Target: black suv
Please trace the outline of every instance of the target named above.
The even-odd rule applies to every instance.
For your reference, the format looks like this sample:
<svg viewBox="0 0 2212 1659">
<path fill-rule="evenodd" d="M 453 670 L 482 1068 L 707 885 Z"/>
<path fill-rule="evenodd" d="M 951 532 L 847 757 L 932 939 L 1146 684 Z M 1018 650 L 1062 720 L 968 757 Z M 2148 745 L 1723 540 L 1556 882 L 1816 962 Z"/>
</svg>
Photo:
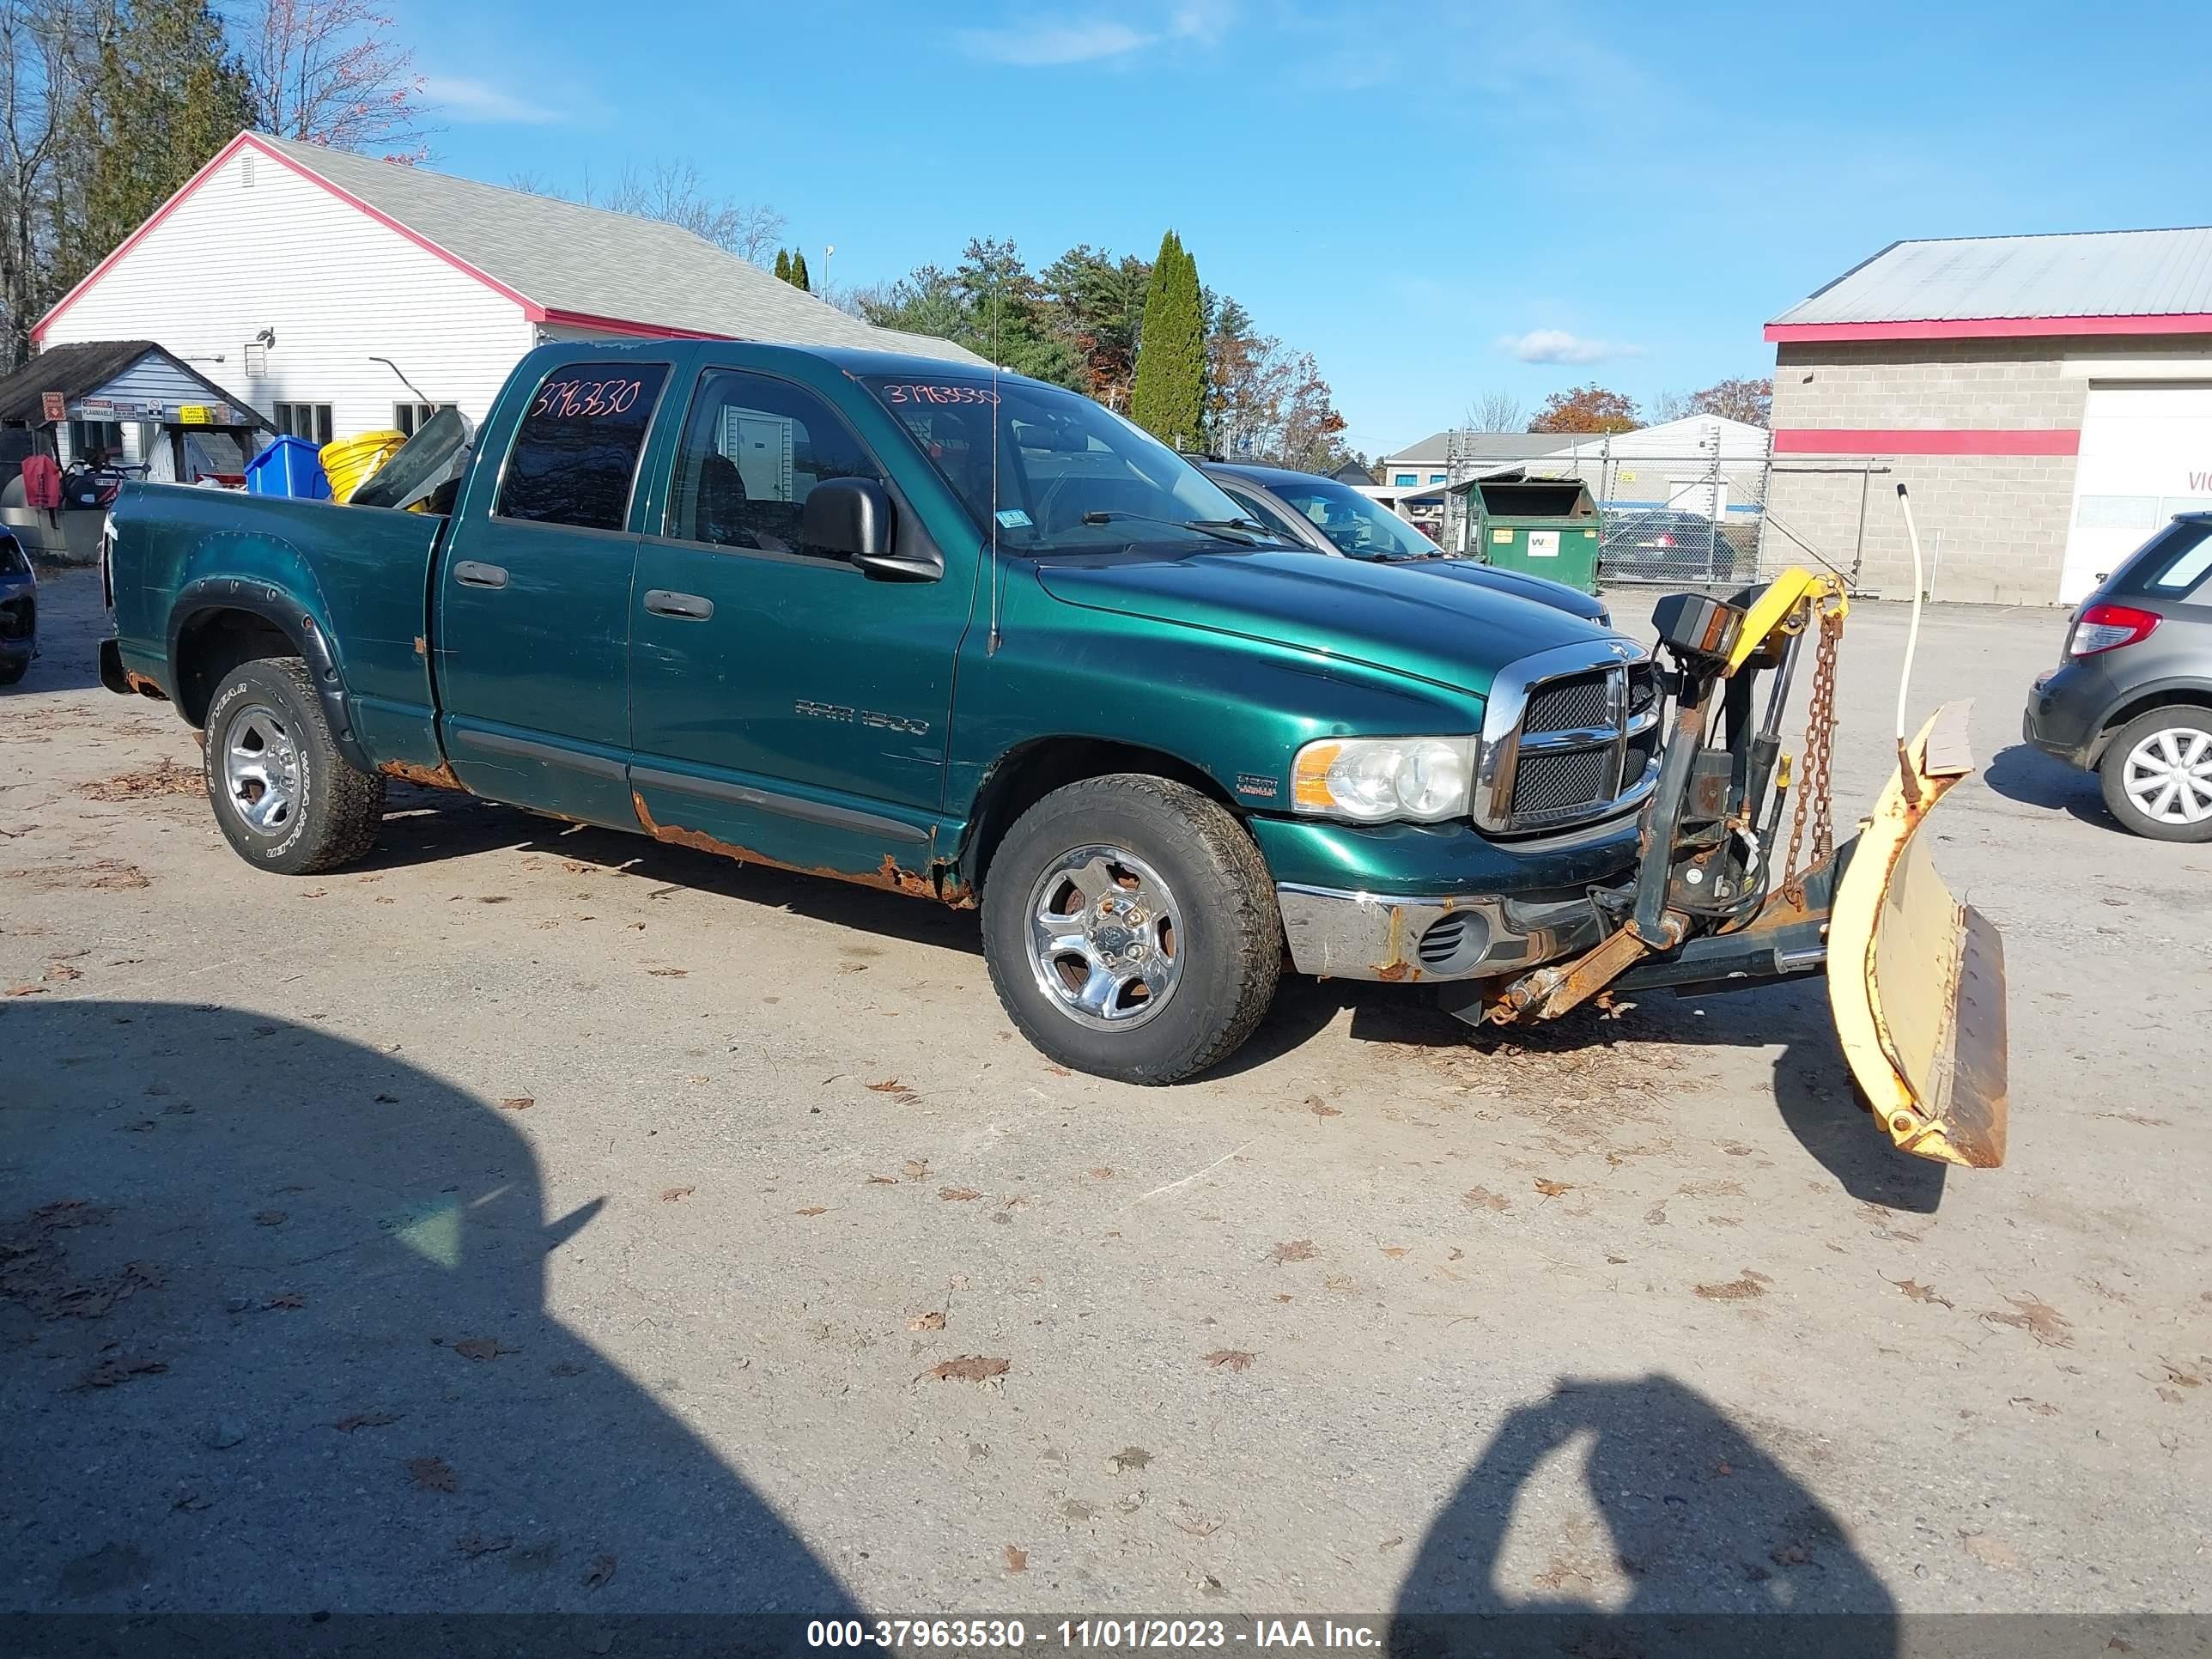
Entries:
<svg viewBox="0 0 2212 1659">
<path fill-rule="evenodd" d="M 1569 586 L 1533 575 L 1497 569 L 1468 557 L 1448 554 L 1395 514 L 1350 486 L 1321 475 L 1264 465 L 1206 461 L 1200 468 L 1257 523 L 1293 544 L 1317 552 L 1381 562 L 1434 561 L 1436 574 L 1528 599 L 1610 627 L 1609 613 L 1601 601 Z"/>
<path fill-rule="evenodd" d="M 2024 737 L 2035 747 L 2078 767 L 2100 772 L 2106 805 L 2124 827 L 2142 836 L 2176 842 L 2212 842 L 2212 512 L 2179 515 L 2094 591 L 2070 620 L 2061 665 L 2036 680 L 2023 720 Z"/>
</svg>

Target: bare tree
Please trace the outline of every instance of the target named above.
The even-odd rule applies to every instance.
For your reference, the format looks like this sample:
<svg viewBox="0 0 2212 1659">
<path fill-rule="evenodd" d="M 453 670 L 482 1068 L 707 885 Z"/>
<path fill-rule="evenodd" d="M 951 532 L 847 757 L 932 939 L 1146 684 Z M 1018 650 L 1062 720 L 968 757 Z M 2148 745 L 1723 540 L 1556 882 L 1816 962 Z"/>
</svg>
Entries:
<svg viewBox="0 0 2212 1659">
<path fill-rule="evenodd" d="M 112 10 L 76 0 L 0 0 L 0 307 L 4 307 L 6 330 L 0 352 L 10 369 L 28 357 L 32 325 L 92 260 L 82 244 L 81 189 L 83 153 L 68 137 L 88 110 L 88 88 L 100 43 L 112 31 Z"/>
<path fill-rule="evenodd" d="M 255 125 L 275 136 L 352 150 L 382 152 L 385 160 L 410 163 L 427 159 L 428 130 L 423 121 L 424 78 L 414 70 L 413 52 L 393 38 L 394 20 L 368 0 L 256 0 L 239 27 L 243 58 L 252 85 Z"/>
<path fill-rule="evenodd" d="M 1522 429 L 1527 418 L 1525 405 L 1513 393 L 1502 390 L 1492 390 L 1481 394 L 1468 406 L 1465 417 L 1466 425 L 1470 429 L 1491 433 L 1515 432 Z"/>
<path fill-rule="evenodd" d="M 1651 422 L 1656 424 L 1682 419 L 1701 412 L 1697 395 L 1671 391 L 1662 391 L 1654 398 L 1651 408 Z"/>
<path fill-rule="evenodd" d="M 712 194 L 692 161 L 658 160 L 646 168 L 627 164 L 611 185 L 596 185 L 587 173 L 577 198 L 532 172 L 510 175 L 510 187 L 530 193 L 582 201 L 583 204 L 676 225 L 752 264 L 763 265 L 775 252 L 787 222 L 784 215 L 772 207 Z"/>
</svg>

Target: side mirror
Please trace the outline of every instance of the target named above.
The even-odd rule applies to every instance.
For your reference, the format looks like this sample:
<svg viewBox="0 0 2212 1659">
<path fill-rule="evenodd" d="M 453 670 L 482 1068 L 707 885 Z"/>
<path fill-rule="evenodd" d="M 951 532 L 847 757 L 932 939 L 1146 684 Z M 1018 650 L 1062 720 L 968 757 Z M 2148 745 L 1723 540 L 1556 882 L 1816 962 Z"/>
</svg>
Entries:
<svg viewBox="0 0 2212 1659">
<path fill-rule="evenodd" d="M 808 494 L 801 512 L 800 537 L 805 546 L 847 557 L 871 580 L 911 582 L 937 580 L 942 574 L 942 562 L 933 549 L 923 556 L 904 557 L 896 553 L 896 510 L 886 489 L 872 480 L 839 477 L 817 483 Z"/>
</svg>

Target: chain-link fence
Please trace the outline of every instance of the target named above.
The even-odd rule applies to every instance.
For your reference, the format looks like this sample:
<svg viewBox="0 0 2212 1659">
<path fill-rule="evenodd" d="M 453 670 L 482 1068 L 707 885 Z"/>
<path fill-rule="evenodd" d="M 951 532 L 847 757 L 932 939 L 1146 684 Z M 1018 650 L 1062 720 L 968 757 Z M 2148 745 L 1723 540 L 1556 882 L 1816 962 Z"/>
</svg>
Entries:
<svg viewBox="0 0 2212 1659">
<path fill-rule="evenodd" d="M 1449 434 L 1446 485 L 1427 507 L 1425 528 L 1449 549 L 1468 550 L 1475 545 L 1468 485 L 1499 477 L 1574 478 L 1589 487 L 1600 514 L 1600 580 L 1604 585 L 1658 584 L 1727 588 L 1771 576 L 1791 563 L 1821 564 L 1855 582 L 1863 549 L 1871 481 L 1888 469 L 1877 461 L 1821 464 L 1773 455 L 1769 435 L 1715 425 L 1686 447 L 1677 432 L 1658 444 L 1638 433 L 1579 438 L 1460 431 Z M 1786 497 L 1800 476 L 1818 473 L 1818 499 L 1842 502 L 1844 517 L 1823 511 L 1817 524 L 1791 525 L 1787 502 L 1774 511 L 1778 492 Z"/>
</svg>

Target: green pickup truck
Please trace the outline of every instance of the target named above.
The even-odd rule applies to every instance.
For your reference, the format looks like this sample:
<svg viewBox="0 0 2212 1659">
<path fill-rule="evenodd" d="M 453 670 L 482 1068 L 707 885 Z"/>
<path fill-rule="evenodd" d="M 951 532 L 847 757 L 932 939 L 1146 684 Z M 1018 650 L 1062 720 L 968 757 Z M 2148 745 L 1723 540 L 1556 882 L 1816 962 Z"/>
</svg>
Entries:
<svg viewBox="0 0 2212 1659">
<path fill-rule="evenodd" d="M 114 690 L 166 698 L 204 736 L 206 778 L 218 825 L 246 860 L 283 875 L 330 870 L 370 851 L 392 776 L 753 861 L 981 908 L 984 955 L 1007 1012 L 1039 1049 L 1071 1066 L 1133 1082 L 1168 1083 L 1222 1060 L 1259 1023 L 1282 971 L 1474 988 L 1587 951 L 1620 921 L 1598 899 L 1638 865 L 1639 811 L 1659 775 L 1662 685 L 1641 647 L 1569 611 L 1425 570 L 1334 557 L 1278 542 L 1194 466 L 1092 401 L 1023 378 L 898 356 L 737 343 L 659 341 L 539 348 L 520 363 L 478 431 L 441 414 L 346 505 L 131 486 L 114 508 L 104 557 L 116 636 L 102 645 L 102 678 Z"/>
</svg>

